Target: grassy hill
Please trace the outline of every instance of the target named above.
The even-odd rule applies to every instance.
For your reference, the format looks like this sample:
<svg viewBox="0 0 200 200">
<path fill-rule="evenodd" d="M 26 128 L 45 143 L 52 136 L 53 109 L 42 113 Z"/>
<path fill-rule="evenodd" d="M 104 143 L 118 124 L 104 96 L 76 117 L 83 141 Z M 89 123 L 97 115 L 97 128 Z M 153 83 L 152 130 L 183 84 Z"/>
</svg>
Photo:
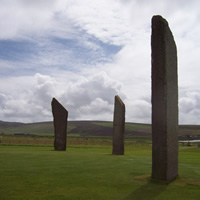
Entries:
<svg viewBox="0 0 200 200">
<path fill-rule="evenodd" d="M 16 133 L 19 133 L 35 135 L 53 136 L 54 132 L 53 122 L 47 122 L 29 123 L 7 122 L 0 121 L 0 134 L 10 134 L 12 135 Z M 113 126 L 112 122 L 104 121 L 69 121 L 68 124 L 68 128 L 67 130 L 69 135 L 80 136 L 112 136 L 112 126 Z M 151 125 L 149 124 L 130 123 L 126 123 L 125 130 L 125 136 L 128 137 L 151 137 Z M 200 125 L 180 125 L 179 128 L 179 136 L 185 137 L 188 138 L 192 136 L 193 137 L 200 137 Z"/>
<path fill-rule="evenodd" d="M 100 121 L 69 121 L 67 130 L 69 135 L 88 136 L 112 136 L 112 128 L 113 126 L 112 122 Z M 2 122 L 1 120 L 0 125 L 0 133 L 9 134 L 21 133 L 25 134 L 42 135 L 53 135 L 54 131 L 53 122 L 48 122 L 28 123 L 24 123 Z M 147 124 L 126 123 L 126 136 L 150 136 L 151 134 L 151 126 Z"/>
</svg>

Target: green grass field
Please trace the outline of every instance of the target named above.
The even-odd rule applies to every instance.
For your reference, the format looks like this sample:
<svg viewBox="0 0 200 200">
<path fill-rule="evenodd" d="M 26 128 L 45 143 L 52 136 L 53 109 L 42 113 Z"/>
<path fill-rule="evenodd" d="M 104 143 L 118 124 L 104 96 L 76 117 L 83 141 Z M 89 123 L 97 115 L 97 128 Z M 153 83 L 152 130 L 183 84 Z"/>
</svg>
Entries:
<svg viewBox="0 0 200 200">
<path fill-rule="evenodd" d="M 73 145 L 69 146 L 66 152 L 60 152 L 54 151 L 52 146 L 28 146 L 0 145 L 0 200 L 93 200 L 163 200 L 167 199 L 186 200 L 200 199 L 200 149 L 194 146 L 190 147 L 184 147 L 180 146 L 179 155 L 179 176 L 174 182 L 167 184 L 161 182 L 151 181 L 150 177 L 151 171 L 151 145 L 129 145 L 125 147 L 125 156 L 115 156 L 111 155 L 111 145 Z"/>
</svg>

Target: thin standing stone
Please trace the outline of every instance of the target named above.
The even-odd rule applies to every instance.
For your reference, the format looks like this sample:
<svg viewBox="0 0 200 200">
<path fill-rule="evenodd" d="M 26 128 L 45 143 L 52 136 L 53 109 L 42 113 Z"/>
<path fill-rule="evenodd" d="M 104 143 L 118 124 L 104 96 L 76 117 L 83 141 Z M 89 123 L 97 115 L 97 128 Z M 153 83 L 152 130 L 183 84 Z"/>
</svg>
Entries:
<svg viewBox="0 0 200 200">
<path fill-rule="evenodd" d="M 152 58 L 152 178 L 158 180 L 171 181 L 177 177 L 178 173 L 178 106 L 178 98 L 177 63 L 177 51 L 175 42 L 167 21 L 160 16 L 153 16 L 152 21 L 152 34 L 151 38 Z"/>
<path fill-rule="evenodd" d="M 54 149 L 60 151 L 65 151 L 66 149 L 66 142 L 67 136 L 66 138 L 67 130 L 67 125 L 68 111 L 54 98 L 53 98 L 51 103 L 52 107 L 52 111 L 54 120 L 54 132 L 55 136 L 54 145 Z"/>
<path fill-rule="evenodd" d="M 113 149 L 112 154 L 117 155 L 124 155 L 124 141 L 125 123 L 125 105 L 122 101 L 119 96 L 115 96 L 115 102 L 114 113 L 113 130 Z"/>
</svg>

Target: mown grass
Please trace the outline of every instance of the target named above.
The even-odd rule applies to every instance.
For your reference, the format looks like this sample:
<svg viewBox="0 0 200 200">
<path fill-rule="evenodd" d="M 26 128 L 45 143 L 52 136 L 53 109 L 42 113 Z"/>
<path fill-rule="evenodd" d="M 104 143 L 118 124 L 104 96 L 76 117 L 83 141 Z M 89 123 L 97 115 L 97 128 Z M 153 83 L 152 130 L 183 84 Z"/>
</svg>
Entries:
<svg viewBox="0 0 200 200">
<path fill-rule="evenodd" d="M 54 151 L 52 146 L 41 147 L 35 146 L 12 146 L 0 145 L 0 200 L 65 200 L 129 200 L 136 199 L 153 200 L 178 199 L 182 200 L 189 199 L 199 199 L 200 195 L 200 149 L 196 147 L 180 147 L 179 158 L 179 176 L 174 182 L 167 184 L 160 182 L 151 181 L 150 177 L 151 171 L 151 146 L 145 145 L 126 146 L 124 156 L 115 156 L 111 155 L 111 145 L 84 145 L 68 146 L 67 151 L 63 152 Z"/>
</svg>

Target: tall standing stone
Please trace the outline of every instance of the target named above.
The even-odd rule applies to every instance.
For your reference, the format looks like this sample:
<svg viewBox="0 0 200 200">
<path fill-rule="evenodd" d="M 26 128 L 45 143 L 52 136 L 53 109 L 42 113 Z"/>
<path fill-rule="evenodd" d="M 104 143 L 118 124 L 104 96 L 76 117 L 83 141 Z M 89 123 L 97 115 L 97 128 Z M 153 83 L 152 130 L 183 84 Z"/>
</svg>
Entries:
<svg viewBox="0 0 200 200">
<path fill-rule="evenodd" d="M 151 38 L 152 58 L 152 178 L 158 180 L 171 181 L 177 177 L 178 173 L 178 136 L 177 132 L 178 126 L 178 94 L 177 71 L 177 51 L 175 42 L 167 21 L 160 16 L 153 16 L 152 21 L 152 34 Z"/>
<path fill-rule="evenodd" d="M 115 102 L 114 113 L 113 130 L 113 147 L 112 154 L 117 155 L 123 155 L 124 153 L 124 141 L 125 123 L 125 105 L 122 101 L 119 96 L 115 96 Z"/>
<path fill-rule="evenodd" d="M 55 133 L 54 148 L 55 150 L 64 151 L 66 150 L 66 143 L 67 125 L 68 111 L 54 98 L 53 98 L 51 103 L 52 107 L 52 111 L 54 120 L 54 135 Z"/>
</svg>

